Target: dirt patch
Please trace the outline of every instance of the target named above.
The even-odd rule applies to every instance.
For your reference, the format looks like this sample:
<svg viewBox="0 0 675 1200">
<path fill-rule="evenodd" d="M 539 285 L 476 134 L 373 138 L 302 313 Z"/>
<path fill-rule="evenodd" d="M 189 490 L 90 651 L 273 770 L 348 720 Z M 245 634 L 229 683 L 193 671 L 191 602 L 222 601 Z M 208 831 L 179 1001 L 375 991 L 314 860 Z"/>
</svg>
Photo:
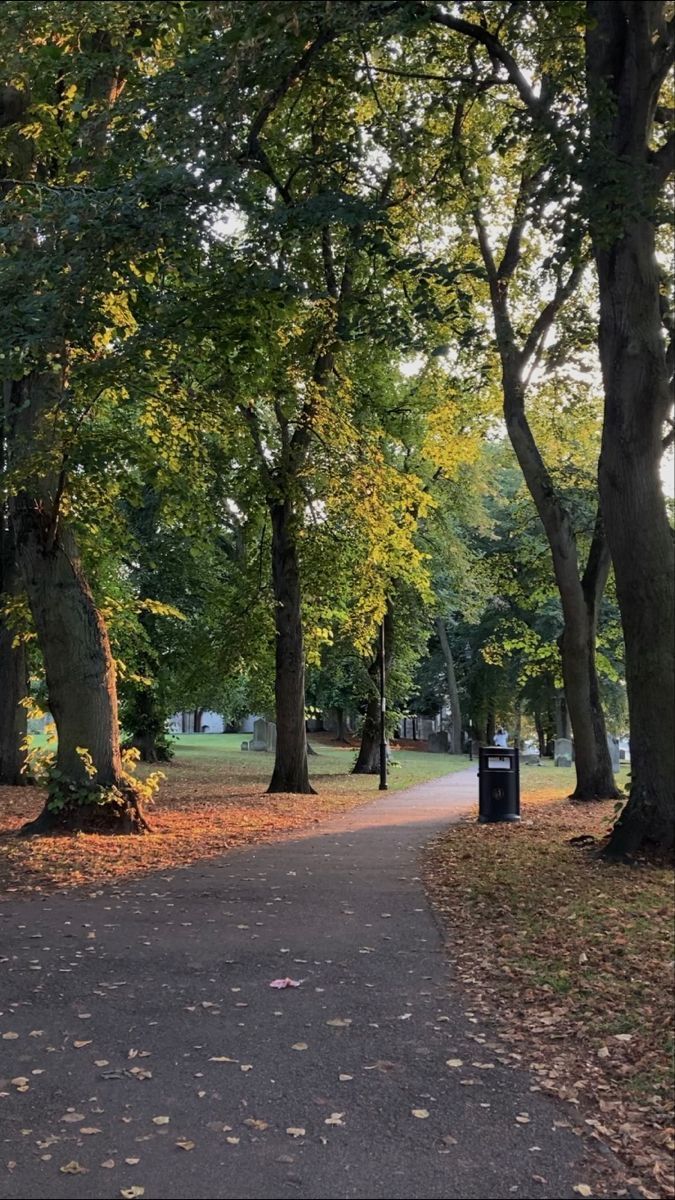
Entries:
<svg viewBox="0 0 675 1200">
<path fill-rule="evenodd" d="M 370 793 L 341 790 L 341 778 L 324 777 L 320 795 L 265 795 L 266 781 L 239 780 L 225 784 L 211 766 L 202 770 L 196 764 L 167 769 L 168 779 L 162 786 L 158 799 L 145 810 L 154 831 L 141 836 L 116 837 L 108 835 L 82 834 L 24 839 L 16 837 L 21 824 L 38 816 L 44 802 L 44 792 L 34 787 L 0 787 L 0 893 L 52 891 L 90 884 L 101 884 L 214 857 L 236 845 L 271 839 L 372 800 Z"/>
</svg>

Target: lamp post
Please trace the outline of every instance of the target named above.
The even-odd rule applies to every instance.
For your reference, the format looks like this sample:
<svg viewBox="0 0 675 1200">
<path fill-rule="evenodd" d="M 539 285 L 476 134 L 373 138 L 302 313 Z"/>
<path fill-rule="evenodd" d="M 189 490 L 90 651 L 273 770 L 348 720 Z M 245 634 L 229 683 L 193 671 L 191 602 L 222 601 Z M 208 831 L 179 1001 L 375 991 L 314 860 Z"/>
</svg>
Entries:
<svg viewBox="0 0 675 1200">
<path fill-rule="evenodd" d="M 385 627 L 383 618 L 380 627 L 379 652 L 380 700 L 380 775 L 379 790 L 388 790 L 387 775 L 386 719 L 386 679 L 385 656 Z"/>
</svg>

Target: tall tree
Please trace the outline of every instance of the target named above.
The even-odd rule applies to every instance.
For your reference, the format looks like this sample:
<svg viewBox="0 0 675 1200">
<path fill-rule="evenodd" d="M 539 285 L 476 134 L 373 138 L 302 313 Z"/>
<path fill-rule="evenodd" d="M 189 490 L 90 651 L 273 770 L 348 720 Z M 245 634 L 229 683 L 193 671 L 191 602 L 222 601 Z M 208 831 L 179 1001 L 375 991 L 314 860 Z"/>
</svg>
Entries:
<svg viewBox="0 0 675 1200">
<path fill-rule="evenodd" d="M 7 229 L 1 286 L 17 317 L 7 332 L 4 360 L 11 378 L 5 416 L 11 514 L 16 553 L 45 665 L 49 704 L 57 727 L 58 745 L 52 790 L 43 813 L 25 832 L 41 832 L 58 823 L 78 828 L 87 824 L 140 833 L 145 826 L 135 790 L 121 768 L 115 669 L 105 624 L 88 585 L 67 513 L 71 448 L 63 434 L 97 401 L 94 385 L 83 400 L 80 372 L 87 362 L 96 364 L 114 342 L 114 330 L 123 337 L 128 315 L 121 286 L 129 261 L 119 255 L 120 243 L 139 237 L 139 200 L 124 192 L 133 163 L 140 164 L 144 139 L 138 126 L 131 134 L 126 153 L 111 135 L 113 113 L 126 89 L 132 112 L 163 27 L 164 7 L 153 17 L 150 6 L 63 4 L 56 9 L 8 3 L 3 10 L 6 34 L 1 62 L 8 84 L 2 91 L 2 169 Z M 139 239 L 147 246 L 150 225 Z"/>
<path fill-rule="evenodd" d="M 675 22 L 666 0 L 589 0 L 584 15 L 579 6 L 546 5 L 546 22 L 539 24 L 540 5 L 494 6 L 492 13 L 477 5 L 473 20 L 453 14 L 434 4 L 418 9 L 419 15 L 484 49 L 488 71 L 514 89 L 525 113 L 547 141 L 553 170 L 574 180 L 576 221 L 590 230 L 598 279 L 600 303 L 599 349 L 605 390 L 605 415 L 599 476 L 603 519 L 614 566 L 626 648 L 626 671 L 631 728 L 631 788 L 629 801 L 611 839 L 610 853 L 672 850 L 674 839 L 675 752 L 672 732 L 675 724 L 674 550 L 659 473 L 671 396 L 672 369 L 664 334 L 673 325 L 656 254 L 657 234 L 663 215 L 663 187 L 673 171 L 675 142 L 672 132 L 662 135 L 669 110 L 658 103 L 672 64 Z M 551 31 L 556 29 L 566 50 L 557 57 L 550 53 Z M 569 96 L 574 96 L 580 112 L 571 120 Z M 586 67 L 586 92 L 580 89 L 584 56 Z"/>
</svg>

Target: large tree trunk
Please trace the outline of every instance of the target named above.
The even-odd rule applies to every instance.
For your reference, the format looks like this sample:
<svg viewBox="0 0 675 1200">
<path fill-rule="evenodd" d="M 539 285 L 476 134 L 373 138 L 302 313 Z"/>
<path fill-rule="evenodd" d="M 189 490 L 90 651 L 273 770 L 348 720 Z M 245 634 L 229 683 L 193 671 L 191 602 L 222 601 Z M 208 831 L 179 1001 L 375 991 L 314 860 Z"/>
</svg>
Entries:
<svg viewBox="0 0 675 1200">
<path fill-rule="evenodd" d="M 17 594 L 18 588 L 13 539 L 4 513 L 0 512 L 0 784 L 16 786 L 27 782 L 23 770 L 26 758 L 24 747 L 27 731 L 27 711 L 23 702 L 28 696 L 28 673 L 26 647 L 23 641 L 15 645 L 15 632 L 1 606 Z"/>
<path fill-rule="evenodd" d="M 314 792 L 309 780 L 305 716 L 305 669 L 298 552 L 295 531 L 295 516 L 289 501 L 270 504 L 272 527 L 272 569 L 275 610 L 276 644 L 275 659 L 276 665 L 275 688 L 277 738 L 274 770 L 268 792 L 310 794 Z"/>
<path fill-rule="evenodd" d="M 457 754 L 462 754 L 462 715 L 453 657 L 445 625 L 443 620 L 439 615 L 436 619 L 436 625 L 443 654 L 445 658 L 451 714 L 451 732 L 450 753 Z"/>
<path fill-rule="evenodd" d="M 378 697 L 374 696 L 368 700 L 361 735 L 361 741 L 356 762 L 351 772 L 357 774 L 379 774 L 380 766 L 379 754 L 380 736 L 380 702 Z M 376 682 L 373 678 L 373 687 Z"/>
<path fill-rule="evenodd" d="M 341 744 L 346 745 L 351 744 L 351 738 L 352 732 L 348 715 L 343 707 L 336 706 L 334 710 L 336 715 L 336 730 L 335 741 Z"/>
<path fill-rule="evenodd" d="M 609 568 L 601 521 L 597 520 L 587 568 L 582 580 L 579 573 L 576 540 L 569 517 L 558 497 L 535 443 L 525 413 L 523 388 L 506 367 L 504 380 L 505 414 L 508 432 L 527 485 L 539 513 L 549 544 L 562 607 L 564 626 L 559 642 L 566 701 L 574 737 L 576 782 L 573 798 L 580 800 L 617 797 L 619 793 L 614 782 L 595 663 L 597 611 Z"/>
<path fill-rule="evenodd" d="M 379 648 L 367 670 L 371 681 L 372 692 L 368 699 L 361 737 L 359 752 L 352 773 L 359 774 L 380 774 L 380 716 L 381 712 L 379 690 Z M 388 602 L 384 618 L 385 656 L 385 676 L 389 675 L 394 655 L 394 627 L 393 604 Z"/>
<path fill-rule="evenodd" d="M 614 566 L 625 644 L 631 751 L 630 798 L 608 845 L 611 854 L 672 850 L 675 833 L 675 660 L 673 536 L 668 522 L 660 475 L 664 426 L 672 399 L 662 323 L 659 271 L 655 250 L 655 209 L 661 189 L 673 165 L 673 133 L 668 147 L 654 154 L 649 148 L 660 88 L 672 59 L 672 37 L 666 26 L 666 3 L 610 3 L 591 0 L 588 6 L 587 63 L 591 121 L 591 157 L 588 188 L 591 201 L 591 224 L 600 295 L 599 347 L 605 391 L 605 416 L 599 478 L 603 514 Z"/>
<path fill-rule="evenodd" d="M 57 829 L 91 829 L 123 833 L 144 831 L 146 824 L 135 792 L 123 775 L 120 752 L 115 670 L 105 624 L 96 607 L 82 570 L 74 539 L 59 510 L 59 484 L 56 480 L 34 481 L 28 468 L 27 479 L 33 486 L 12 497 L 10 505 L 17 557 L 45 666 L 49 708 L 56 726 L 58 738 L 56 772 L 43 814 L 24 828 L 24 833 L 42 833 Z M 47 376 L 32 375 L 11 386 L 9 403 L 13 467 L 25 457 L 28 463 L 39 448 L 39 434 L 53 401 L 60 396 L 61 382 L 57 373 Z M 91 774 L 87 770 L 80 749 L 84 749 L 91 758 Z M 105 803 L 98 803 L 102 789 L 109 793 Z M 87 791 L 92 791 L 92 802 L 86 801 Z"/>
</svg>

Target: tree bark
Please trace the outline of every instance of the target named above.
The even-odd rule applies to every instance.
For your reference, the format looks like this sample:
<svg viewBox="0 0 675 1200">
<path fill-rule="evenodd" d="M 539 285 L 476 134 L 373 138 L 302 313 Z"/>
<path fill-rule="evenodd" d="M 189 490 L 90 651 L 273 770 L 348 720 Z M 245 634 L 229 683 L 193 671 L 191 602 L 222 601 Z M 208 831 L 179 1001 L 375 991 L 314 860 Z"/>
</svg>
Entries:
<svg viewBox="0 0 675 1200">
<path fill-rule="evenodd" d="M 275 650 L 275 692 L 277 737 L 275 763 L 268 793 L 314 794 L 309 780 L 305 714 L 305 667 L 298 551 L 295 530 L 295 515 L 289 500 L 270 503 L 272 530 L 272 569 L 275 610 L 276 643 Z"/>
<path fill-rule="evenodd" d="M 359 774 L 380 774 L 380 699 L 378 687 L 379 669 L 379 651 L 367 669 L 371 681 L 372 693 L 368 698 L 359 751 L 352 773 Z M 385 651 L 385 676 L 389 675 L 394 655 L 394 628 L 393 605 L 388 602 L 384 617 Z"/>
<path fill-rule="evenodd" d="M 197 707 L 193 712 L 193 733 L 201 733 L 201 724 L 203 709 Z"/>
<path fill-rule="evenodd" d="M 351 743 L 351 731 L 349 719 L 343 707 L 336 706 L 335 710 L 337 726 L 336 732 L 335 741 L 341 744 L 348 745 Z"/>
<path fill-rule="evenodd" d="M 24 745 L 27 734 L 27 710 L 22 702 L 28 697 L 28 668 L 25 642 L 15 643 L 15 633 L 0 607 L 0 784 L 18 786 L 27 782 L 23 770 L 26 759 Z M 0 605 L 17 594 L 19 587 L 12 534 L 4 513 L 0 513 Z"/>
<path fill-rule="evenodd" d="M 462 754 L 462 715 L 453 657 L 445 625 L 443 620 L 439 615 L 436 619 L 436 625 L 442 650 L 446 665 L 451 716 L 451 730 L 450 753 L 455 754 Z"/>
<path fill-rule="evenodd" d="M 650 150 L 654 117 L 661 86 L 672 60 L 672 20 L 667 28 L 665 3 L 610 3 L 594 0 L 588 4 L 587 71 L 591 121 L 591 145 L 588 188 L 591 205 L 591 227 L 600 298 L 599 348 L 605 391 L 605 413 L 599 479 L 603 515 L 614 566 L 625 644 L 631 751 L 631 796 L 609 840 L 610 855 L 672 851 L 675 834 L 675 657 L 673 541 L 660 478 L 664 428 L 672 398 L 662 319 L 659 271 L 655 248 L 656 208 L 662 186 L 673 166 L 673 134 L 660 152 Z"/>
<path fill-rule="evenodd" d="M 379 774 L 379 736 L 380 704 L 378 696 L 373 696 L 368 700 L 361 735 L 361 741 L 356 762 L 352 770 L 354 774 Z M 373 678 L 373 686 L 375 686 L 375 678 Z"/>
<path fill-rule="evenodd" d="M 539 513 L 549 544 L 562 607 L 564 624 L 559 643 L 566 702 L 574 736 L 576 783 L 573 798 L 580 800 L 616 798 L 619 794 L 614 781 L 595 662 L 595 650 L 598 606 L 605 585 L 610 563 L 601 522 L 597 519 L 587 567 L 582 579 L 579 572 L 576 538 L 568 515 L 557 496 L 533 438 L 524 410 L 524 393 L 516 379 L 505 379 L 504 390 L 507 429 L 527 485 Z"/>
<path fill-rule="evenodd" d="M 40 450 L 39 433 L 52 404 L 59 398 L 62 384 L 57 372 L 47 375 L 31 374 L 9 388 L 9 423 L 12 446 L 12 466 L 26 459 L 26 489 L 11 498 L 10 508 L 17 558 L 44 661 L 49 705 L 58 733 L 55 788 L 65 800 L 62 807 L 55 810 L 53 788 L 41 815 L 21 831 L 29 834 L 49 832 L 55 829 L 92 829 L 122 833 L 141 833 L 147 826 L 135 791 L 124 776 L 121 764 L 115 671 L 105 624 L 96 607 L 82 569 L 74 538 L 58 509 L 62 481 L 53 479 L 35 480 L 28 464 Z M 88 787 L 115 789 L 104 804 L 82 802 Z M 92 758 L 93 775 L 89 778 L 79 750 L 84 748 Z M 72 802 L 67 799 L 71 785 L 79 792 Z"/>
</svg>

